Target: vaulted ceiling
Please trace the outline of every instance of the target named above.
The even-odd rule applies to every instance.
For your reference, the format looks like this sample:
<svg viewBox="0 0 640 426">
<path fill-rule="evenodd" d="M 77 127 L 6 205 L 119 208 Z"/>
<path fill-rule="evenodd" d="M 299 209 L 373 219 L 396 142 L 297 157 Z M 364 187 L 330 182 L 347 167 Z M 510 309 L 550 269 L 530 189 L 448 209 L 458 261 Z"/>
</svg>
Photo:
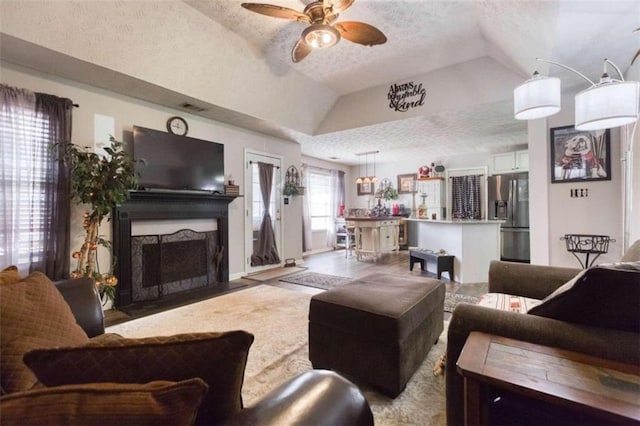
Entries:
<svg viewBox="0 0 640 426">
<path fill-rule="evenodd" d="M 383 45 L 366 47 L 343 40 L 327 50 L 314 51 L 300 63 L 291 63 L 291 50 L 307 24 L 255 14 L 241 7 L 242 0 L 193 0 L 177 1 L 102 0 L 87 2 L 72 0 L 3 0 L 0 5 L 0 54 L 4 60 L 175 108 L 185 101 L 205 109 L 197 114 L 301 143 L 302 154 L 357 165 L 357 152 L 380 150 L 379 161 L 398 161 L 427 153 L 429 160 L 459 154 L 506 151 L 527 142 L 526 123 L 513 119 L 511 91 L 534 70 L 560 77 L 566 90 L 586 89 L 586 82 L 564 69 L 535 61 L 536 57 L 557 61 L 577 69 L 593 80 L 599 79 L 604 57 L 612 60 L 625 71 L 640 43 L 640 34 L 632 31 L 640 26 L 640 2 L 634 0 L 356 0 L 336 21 L 363 21 L 380 29 L 389 40 Z M 426 93 L 424 104 L 400 113 L 389 107 L 387 96 L 390 86 L 409 82 L 422 85 Z M 274 0 L 270 3 L 302 11 L 309 0 Z"/>
</svg>

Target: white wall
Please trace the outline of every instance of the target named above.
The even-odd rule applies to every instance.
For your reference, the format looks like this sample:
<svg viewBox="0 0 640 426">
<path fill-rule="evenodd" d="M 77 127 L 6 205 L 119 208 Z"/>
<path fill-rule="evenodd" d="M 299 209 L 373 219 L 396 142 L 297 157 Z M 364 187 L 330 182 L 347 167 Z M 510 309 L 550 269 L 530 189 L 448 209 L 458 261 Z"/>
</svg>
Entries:
<svg viewBox="0 0 640 426">
<path fill-rule="evenodd" d="M 546 160 L 547 181 L 549 198 L 548 231 L 548 243 L 549 265 L 578 267 L 579 263 L 571 253 L 567 252 L 565 241 L 559 239 L 566 234 L 588 234 L 607 235 L 617 241 L 609 245 L 609 251 L 598 258 L 597 263 L 618 262 L 622 254 L 621 240 L 622 234 L 622 192 L 619 129 L 611 129 L 611 180 L 586 182 L 550 183 L 549 158 L 550 152 L 549 131 L 547 131 L 545 144 L 548 145 Z M 570 95 L 562 97 L 562 108 L 561 112 L 547 119 L 548 129 L 574 124 L 574 96 Z M 570 188 L 587 188 L 589 196 L 585 198 L 570 198 Z M 541 214 L 537 210 L 531 214 Z"/>
<path fill-rule="evenodd" d="M 403 81 L 393 82 L 399 84 L 413 81 L 427 91 L 423 105 L 401 113 L 389 107 L 387 95 L 391 86 L 387 84 L 341 96 L 329 112 L 316 133 L 326 133 L 374 124 L 421 116 L 428 116 L 446 111 L 458 111 L 482 104 L 503 101 L 511 99 L 513 88 L 522 82 L 522 77 L 490 58 L 483 57 L 412 77 Z M 417 97 L 410 100 L 420 99 Z"/>
<path fill-rule="evenodd" d="M 189 136 L 225 144 L 225 174 L 232 174 L 237 184 L 244 189 L 244 148 L 283 156 L 283 164 L 301 165 L 300 146 L 297 144 L 167 108 L 148 103 L 114 93 L 25 69 L 11 64 L 0 62 L 1 79 L 2 83 L 31 90 L 69 98 L 81 106 L 73 110 L 73 130 L 72 141 L 78 145 L 94 146 L 94 115 L 99 114 L 115 118 L 115 137 L 122 140 L 123 132 L 131 131 L 133 124 L 164 131 L 166 121 L 170 116 L 179 115 L 189 122 Z M 244 198 L 238 198 L 229 204 L 229 241 L 230 279 L 238 278 L 244 271 Z M 298 259 L 302 258 L 301 227 L 301 204 L 294 203 L 283 210 L 283 258 L 294 258 Z M 72 220 L 72 250 L 78 249 L 83 237 L 80 216 L 81 211 L 77 211 Z M 111 239 L 111 225 L 105 222 L 99 231 Z M 100 261 L 101 265 L 110 265 L 108 260 L 102 253 Z"/>
</svg>

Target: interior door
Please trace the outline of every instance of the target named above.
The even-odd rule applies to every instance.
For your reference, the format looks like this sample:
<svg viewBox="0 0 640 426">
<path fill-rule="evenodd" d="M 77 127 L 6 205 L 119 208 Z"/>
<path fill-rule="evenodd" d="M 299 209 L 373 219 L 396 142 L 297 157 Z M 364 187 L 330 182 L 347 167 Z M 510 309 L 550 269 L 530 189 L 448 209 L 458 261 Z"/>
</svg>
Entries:
<svg viewBox="0 0 640 426">
<path fill-rule="evenodd" d="M 274 164 L 274 173 L 272 186 L 269 212 L 271 216 L 275 239 L 279 257 L 283 261 L 281 219 L 282 194 L 281 187 L 281 157 L 271 156 L 267 154 L 248 151 L 245 154 L 245 231 L 245 272 L 251 273 L 279 266 L 279 264 L 256 266 L 251 266 L 251 258 L 260 234 L 260 226 L 264 213 L 263 209 L 264 205 L 260 188 L 258 169 L 258 162 Z"/>
</svg>

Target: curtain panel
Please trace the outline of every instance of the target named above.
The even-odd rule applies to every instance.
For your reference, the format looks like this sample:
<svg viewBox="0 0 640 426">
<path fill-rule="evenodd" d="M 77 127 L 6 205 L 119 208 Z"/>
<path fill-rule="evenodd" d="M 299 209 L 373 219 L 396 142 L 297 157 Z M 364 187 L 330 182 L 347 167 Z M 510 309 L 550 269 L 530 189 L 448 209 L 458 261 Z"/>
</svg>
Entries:
<svg viewBox="0 0 640 426">
<path fill-rule="evenodd" d="M 268 163 L 258 162 L 259 183 L 263 202 L 263 216 L 260 228 L 260 231 L 256 247 L 251 257 L 251 266 L 258 266 L 274 264 L 281 264 L 276 244 L 275 235 L 270 214 L 271 192 L 273 180 L 273 175 L 274 165 Z"/>
<path fill-rule="evenodd" d="M 452 217 L 455 219 L 481 219 L 480 183 L 482 175 L 468 175 L 452 177 Z"/>
<path fill-rule="evenodd" d="M 54 280 L 68 277 L 70 266 L 70 186 L 68 169 L 61 166 L 52 147 L 54 143 L 71 143 L 71 113 L 73 105 L 71 100 L 51 95 L 37 93 L 0 84 L 0 162 L 2 166 L 0 174 L 0 259 L 0 266 L 17 265 L 23 274 L 36 270 L 41 271 Z"/>
</svg>

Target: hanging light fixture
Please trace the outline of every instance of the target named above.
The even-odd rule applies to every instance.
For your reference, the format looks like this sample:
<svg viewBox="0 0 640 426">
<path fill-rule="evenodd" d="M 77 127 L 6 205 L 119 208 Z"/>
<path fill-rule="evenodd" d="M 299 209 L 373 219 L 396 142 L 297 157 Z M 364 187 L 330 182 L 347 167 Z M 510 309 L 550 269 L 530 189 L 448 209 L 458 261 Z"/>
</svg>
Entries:
<svg viewBox="0 0 640 426">
<path fill-rule="evenodd" d="M 359 175 L 356 180 L 357 185 L 358 184 L 362 184 L 363 182 L 363 180 L 361 170 L 361 165 L 360 156 L 359 154 L 355 154 L 358 156 L 358 167 L 359 167 L 358 171 Z"/>
<path fill-rule="evenodd" d="M 363 179 L 363 182 L 366 183 L 371 183 L 371 180 L 368 173 L 368 156 L 369 152 L 366 152 L 365 155 L 365 175 Z"/>
<path fill-rule="evenodd" d="M 576 74 L 588 82 L 591 86 L 575 95 L 575 129 L 580 130 L 598 130 L 621 126 L 637 122 L 640 115 L 640 82 L 634 81 L 625 81 L 621 71 L 614 63 L 607 59 L 604 60 L 604 70 L 599 82 L 595 83 L 577 70 L 557 62 L 537 58 L 537 60 L 559 66 Z M 535 71 L 532 77 L 514 90 L 514 118 L 525 120 L 548 117 L 560 111 L 561 88 L 559 79 L 541 76 Z M 614 79 L 609 76 L 607 70 L 607 64 L 613 66 L 621 80 Z"/>
<path fill-rule="evenodd" d="M 379 180 L 375 174 L 375 156 L 379 151 L 375 151 L 371 151 L 360 153 L 355 154 L 359 159 L 358 163 L 359 169 L 359 176 L 356 180 L 356 184 L 367 183 L 374 183 Z M 373 175 L 369 175 L 368 164 L 368 157 L 369 153 L 373 155 Z M 364 176 L 362 173 L 360 159 L 361 156 L 365 156 L 365 169 Z"/>
<path fill-rule="evenodd" d="M 372 151 L 373 157 L 373 174 L 371 177 L 371 182 L 375 183 L 376 181 L 377 183 L 378 179 L 376 175 L 375 166 L 375 155 L 380 151 Z"/>
</svg>

